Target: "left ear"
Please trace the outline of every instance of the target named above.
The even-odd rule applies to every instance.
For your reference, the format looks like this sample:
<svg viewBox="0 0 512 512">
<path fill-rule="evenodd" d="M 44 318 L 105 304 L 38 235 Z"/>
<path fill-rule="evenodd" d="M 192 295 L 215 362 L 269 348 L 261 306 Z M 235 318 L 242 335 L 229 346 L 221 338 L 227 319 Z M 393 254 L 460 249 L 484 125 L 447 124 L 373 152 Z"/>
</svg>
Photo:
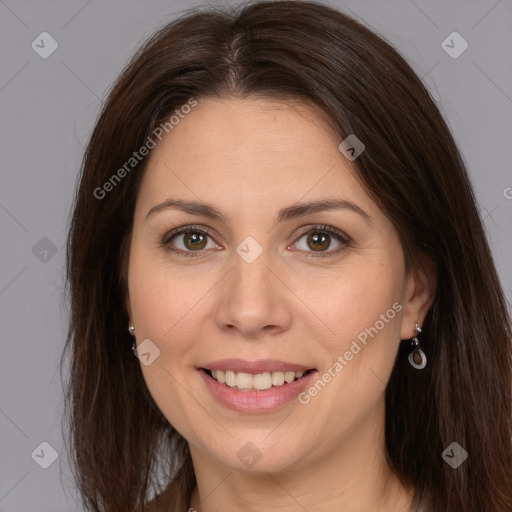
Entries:
<svg viewBox="0 0 512 512">
<path fill-rule="evenodd" d="M 405 286 L 405 293 L 403 303 L 403 310 L 401 330 L 401 339 L 410 339 L 416 335 L 415 324 L 418 323 L 422 328 L 427 313 L 433 302 L 435 296 L 437 275 L 435 267 L 431 261 L 423 258 L 422 261 L 416 264 L 410 269 Z"/>
</svg>

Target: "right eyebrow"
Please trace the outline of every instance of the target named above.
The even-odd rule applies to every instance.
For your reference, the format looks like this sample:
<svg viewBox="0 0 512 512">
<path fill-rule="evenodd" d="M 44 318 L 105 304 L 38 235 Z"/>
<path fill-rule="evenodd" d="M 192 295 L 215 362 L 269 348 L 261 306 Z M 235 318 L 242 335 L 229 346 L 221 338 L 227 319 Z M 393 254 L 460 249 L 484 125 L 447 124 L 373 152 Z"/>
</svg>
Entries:
<svg viewBox="0 0 512 512">
<path fill-rule="evenodd" d="M 175 199 L 171 198 L 151 208 L 146 215 L 146 220 L 152 215 L 160 211 L 168 209 L 177 209 L 186 212 L 186 213 L 198 215 L 218 220 L 226 221 L 230 218 L 212 205 L 195 201 Z"/>
</svg>

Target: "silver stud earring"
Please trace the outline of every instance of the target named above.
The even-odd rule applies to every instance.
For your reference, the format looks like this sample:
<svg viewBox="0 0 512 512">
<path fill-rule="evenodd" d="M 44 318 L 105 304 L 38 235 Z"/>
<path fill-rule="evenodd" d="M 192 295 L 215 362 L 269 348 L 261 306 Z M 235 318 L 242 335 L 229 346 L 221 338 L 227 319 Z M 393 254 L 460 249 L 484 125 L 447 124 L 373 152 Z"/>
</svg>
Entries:
<svg viewBox="0 0 512 512">
<path fill-rule="evenodd" d="M 412 349 L 408 357 L 409 362 L 413 367 L 417 369 L 424 369 L 427 363 L 427 358 L 424 352 L 420 347 L 420 343 L 417 337 L 418 334 L 422 332 L 420 327 L 416 322 L 415 327 L 417 334 L 411 341 L 411 345 Z"/>
</svg>

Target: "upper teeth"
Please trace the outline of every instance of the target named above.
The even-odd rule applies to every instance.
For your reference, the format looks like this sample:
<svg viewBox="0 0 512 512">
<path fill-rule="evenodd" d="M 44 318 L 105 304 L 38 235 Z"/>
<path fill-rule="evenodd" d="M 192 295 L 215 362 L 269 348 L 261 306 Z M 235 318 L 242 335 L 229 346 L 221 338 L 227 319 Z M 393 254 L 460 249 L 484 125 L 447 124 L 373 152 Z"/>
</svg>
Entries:
<svg viewBox="0 0 512 512">
<path fill-rule="evenodd" d="M 299 371 L 295 372 L 291 371 L 285 372 L 278 371 L 274 372 L 266 372 L 254 375 L 249 373 L 218 370 L 211 370 L 212 377 L 221 383 L 224 383 L 230 387 L 249 390 L 253 389 L 258 390 L 265 390 L 269 389 L 273 386 L 281 386 L 285 382 L 290 383 L 304 375 L 305 371 Z"/>
</svg>

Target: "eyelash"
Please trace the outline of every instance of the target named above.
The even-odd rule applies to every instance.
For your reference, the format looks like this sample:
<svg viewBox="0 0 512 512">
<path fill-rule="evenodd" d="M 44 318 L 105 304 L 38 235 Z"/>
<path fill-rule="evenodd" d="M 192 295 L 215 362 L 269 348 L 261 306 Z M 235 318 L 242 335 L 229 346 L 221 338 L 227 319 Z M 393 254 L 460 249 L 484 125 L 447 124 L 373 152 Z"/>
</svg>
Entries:
<svg viewBox="0 0 512 512">
<path fill-rule="evenodd" d="M 297 235 L 296 242 L 305 235 L 312 233 L 335 235 L 340 243 L 340 245 L 337 249 L 326 252 L 312 252 L 307 258 L 329 257 L 340 253 L 350 246 L 352 241 L 347 235 L 329 225 L 314 225 L 301 230 Z M 167 251 L 173 253 L 186 257 L 203 257 L 204 250 L 192 251 L 187 251 L 172 249 L 169 244 L 170 241 L 174 236 L 185 233 L 198 233 L 204 235 L 209 235 L 210 229 L 199 226 L 191 225 L 187 225 L 175 229 L 165 234 L 161 242 L 162 247 Z"/>
</svg>

